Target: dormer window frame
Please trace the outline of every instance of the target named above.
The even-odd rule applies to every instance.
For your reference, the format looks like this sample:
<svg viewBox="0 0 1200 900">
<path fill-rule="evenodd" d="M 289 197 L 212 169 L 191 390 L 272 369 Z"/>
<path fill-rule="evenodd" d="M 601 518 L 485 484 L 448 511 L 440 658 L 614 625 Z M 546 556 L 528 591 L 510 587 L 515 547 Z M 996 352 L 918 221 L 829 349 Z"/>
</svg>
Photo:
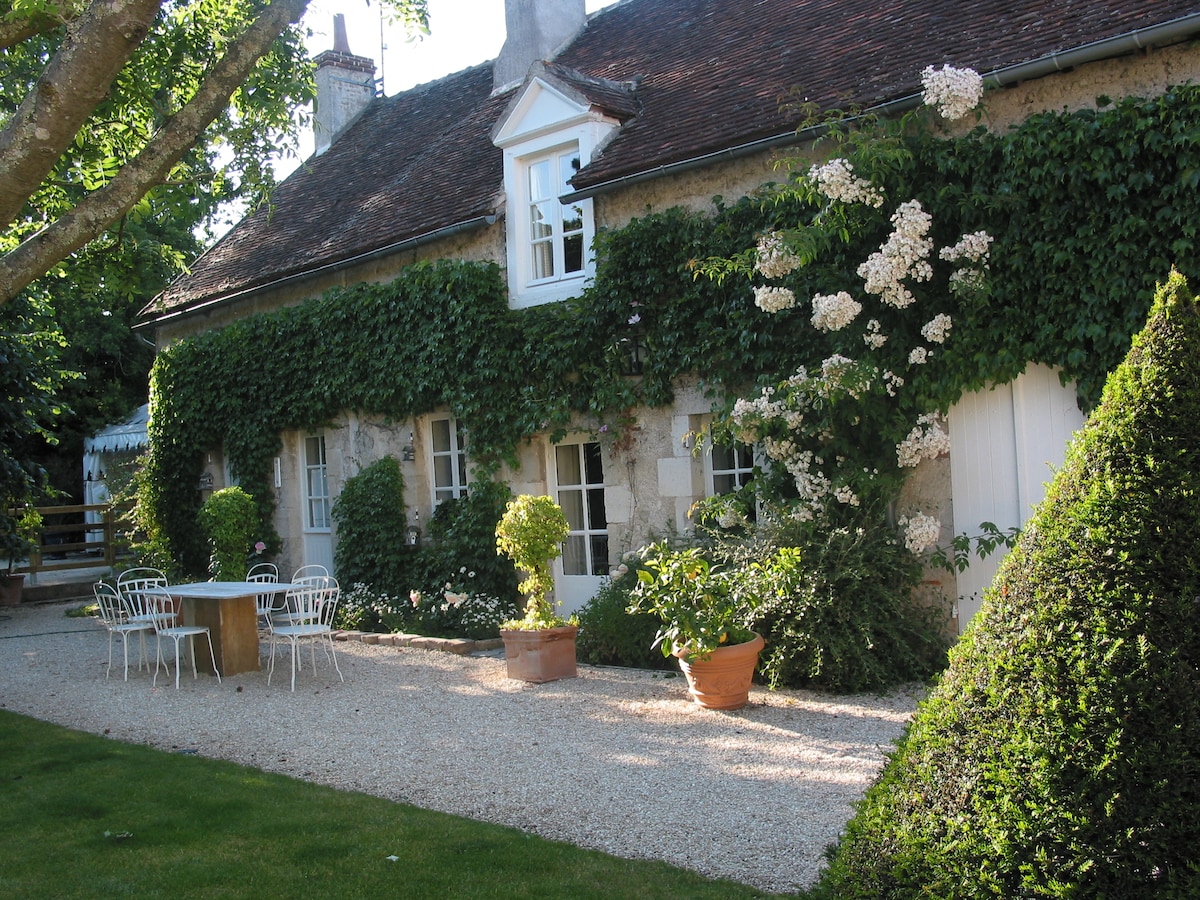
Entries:
<svg viewBox="0 0 1200 900">
<path fill-rule="evenodd" d="M 619 122 L 574 99 L 538 77 L 533 79 L 518 91 L 508 113 L 493 132 L 493 143 L 503 150 L 506 205 L 505 227 L 507 272 L 511 307 L 521 308 L 563 300 L 581 293 L 595 275 L 593 244 L 596 231 L 592 200 L 586 197 L 554 210 L 551 218 L 552 234 L 539 236 L 552 246 L 553 273 L 539 274 L 534 265 L 534 243 L 535 201 L 549 198 L 531 196 L 533 167 L 551 162 L 551 179 L 560 186 L 559 197 L 571 192 L 562 168 L 565 160 L 577 159 L 582 168 L 619 126 Z M 564 239 L 563 220 L 579 219 L 582 225 L 567 237 L 582 236 L 582 269 L 565 271 L 569 244 Z"/>
</svg>

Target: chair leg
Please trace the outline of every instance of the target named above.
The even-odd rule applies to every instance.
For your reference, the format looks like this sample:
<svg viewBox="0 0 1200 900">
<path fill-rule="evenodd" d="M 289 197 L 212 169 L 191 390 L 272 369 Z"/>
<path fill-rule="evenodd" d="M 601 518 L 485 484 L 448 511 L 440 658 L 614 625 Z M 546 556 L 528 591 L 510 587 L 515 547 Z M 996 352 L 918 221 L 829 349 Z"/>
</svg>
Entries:
<svg viewBox="0 0 1200 900">
<path fill-rule="evenodd" d="M 298 644 L 298 640 L 292 639 L 292 648 L 291 661 L 292 665 L 291 676 L 291 689 L 294 693 L 296 671 L 297 669 L 297 656 L 299 651 Z"/>
<path fill-rule="evenodd" d="M 333 643 L 333 638 L 332 634 L 328 634 L 329 648 L 329 654 L 332 659 L 335 669 L 339 676 L 339 680 L 344 683 L 344 678 L 340 670 L 340 667 L 337 662 L 336 653 Z"/>
</svg>

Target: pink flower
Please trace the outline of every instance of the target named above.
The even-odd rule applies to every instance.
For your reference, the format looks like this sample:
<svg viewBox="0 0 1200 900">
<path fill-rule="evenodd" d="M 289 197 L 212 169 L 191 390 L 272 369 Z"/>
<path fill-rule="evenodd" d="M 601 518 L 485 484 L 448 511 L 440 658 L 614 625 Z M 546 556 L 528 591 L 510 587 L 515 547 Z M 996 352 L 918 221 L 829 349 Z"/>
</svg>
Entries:
<svg viewBox="0 0 1200 900">
<path fill-rule="evenodd" d="M 255 552 L 260 554 L 264 552 L 266 548 L 266 544 L 261 541 L 257 541 L 254 546 Z"/>
</svg>

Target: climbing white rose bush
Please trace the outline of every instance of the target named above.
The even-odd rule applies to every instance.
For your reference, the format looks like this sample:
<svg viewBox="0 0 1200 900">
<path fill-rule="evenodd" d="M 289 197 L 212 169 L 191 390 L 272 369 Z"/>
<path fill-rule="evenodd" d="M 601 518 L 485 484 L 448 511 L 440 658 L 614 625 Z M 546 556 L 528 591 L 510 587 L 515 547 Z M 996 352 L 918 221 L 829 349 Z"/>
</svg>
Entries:
<svg viewBox="0 0 1200 900">
<path fill-rule="evenodd" d="M 830 246 L 829 235 L 888 224 L 886 238 L 854 270 L 860 282 L 811 294 L 810 326 L 831 339 L 831 351 L 817 368 L 798 367 L 785 381 L 763 387 L 756 397 L 737 399 L 727 417 L 726 432 L 738 441 L 759 446 L 776 478 L 786 472 L 790 498 L 784 507 L 794 520 L 822 523 L 839 508 L 893 506 L 907 470 L 949 452 L 949 437 L 937 410 L 919 410 L 919 398 L 910 393 L 919 366 L 937 366 L 938 349 L 953 339 L 953 316 L 936 308 L 939 298 L 976 291 L 985 283 L 992 237 L 978 229 L 937 247 L 935 223 L 918 198 L 890 202 L 885 188 L 860 174 L 881 167 L 857 164 L 874 150 L 868 141 L 843 140 L 850 153 L 807 168 L 794 176 L 799 189 L 817 209 L 811 225 L 761 235 L 751 255 L 754 302 L 766 315 L 787 315 L 801 305 L 795 296 L 813 247 Z M 982 96 L 982 79 L 974 71 L 946 66 L 922 71 L 923 99 L 944 120 L 960 119 L 976 108 Z M 942 523 L 920 510 L 908 510 L 894 522 L 907 549 L 919 555 L 938 543 Z M 804 242 L 807 227 L 824 239 Z"/>
</svg>

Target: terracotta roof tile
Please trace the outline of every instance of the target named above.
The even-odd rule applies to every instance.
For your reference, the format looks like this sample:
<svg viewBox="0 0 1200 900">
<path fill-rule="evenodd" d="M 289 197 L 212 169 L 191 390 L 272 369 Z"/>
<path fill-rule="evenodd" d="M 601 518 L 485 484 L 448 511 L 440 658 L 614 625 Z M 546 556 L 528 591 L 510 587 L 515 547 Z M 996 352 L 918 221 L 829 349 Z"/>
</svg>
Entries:
<svg viewBox="0 0 1200 900">
<path fill-rule="evenodd" d="M 927 64 L 969 66 L 986 73 L 1197 13 L 1197 0 L 1015 0 L 983 6 L 952 0 L 682 0 L 625 0 L 592 15 L 578 38 L 545 69 L 624 121 L 619 133 L 573 180 L 580 189 L 793 131 L 799 118 L 783 104 L 793 94 L 824 107 L 873 104 L 903 97 L 919 90 L 919 73 Z M 345 260 L 496 211 L 502 188 L 502 156 L 488 136 L 512 95 L 491 96 L 491 67 L 487 63 L 370 105 L 324 155 L 311 159 L 277 188 L 271 204 L 241 222 L 145 311 L 149 318 Z"/>
</svg>

